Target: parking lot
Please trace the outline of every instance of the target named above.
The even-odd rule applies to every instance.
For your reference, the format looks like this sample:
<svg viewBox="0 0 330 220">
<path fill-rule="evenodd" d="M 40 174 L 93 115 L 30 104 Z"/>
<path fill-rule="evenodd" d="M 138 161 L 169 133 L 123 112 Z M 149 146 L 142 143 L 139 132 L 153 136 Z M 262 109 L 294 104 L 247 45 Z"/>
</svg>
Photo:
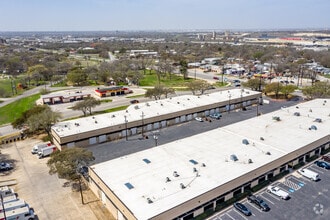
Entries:
<svg viewBox="0 0 330 220">
<path fill-rule="evenodd" d="M 212 216 L 209 220 L 239 220 L 254 219 L 258 220 L 269 219 L 302 219 L 300 220 L 309 219 L 329 219 L 330 213 L 329 205 L 330 201 L 329 183 L 330 181 L 330 170 L 319 167 L 312 163 L 310 163 L 304 167 L 320 174 L 320 180 L 315 182 L 302 176 L 296 172 L 292 172 L 282 179 L 271 184 L 279 187 L 283 190 L 289 193 L 291 199 L 283 200 L 275 195 L 267 192 L 265 188 L 255 194 L 266 202 L 270 208 L 270 211 L 264 212 L 255 205 L 248 202 L 247 199 L 240 201 L 242 203 L 252 212 L 252 216 L 246 216 L 231 206 L 225 210 Z"/>
<path fill-rule="evenodd" d="M 57 178 L 57 175 L 49 175 L 48 173 L 49 169 L 46 164 L 48 158 L 39 159 L 36 155 L 31 155 L 31 150 L 33 145 L 41 141 L 34 138 L 28 138 L 28 139 L 4 145 L 1 145 L 1 149 L 0 160 L 11 163 L 14 168 L 8 171 L 0 172 L 0 184 L 10 183 L 8 180 L 15 180 L 16 184 L 9 186 L 14 189 L 20 199 L 24 199 L 34 211 L 36 216 L 35 219 L 65 219 L 69 220 L 76 219 L 112 219 L 112 217 L 90 191 L 84 191 L 84 199 L 85 205 L 81 204 L 81 198 L 79 192 L 72 192 L 70 185 L 66 185 L 66 180 Z"/>
</svg>

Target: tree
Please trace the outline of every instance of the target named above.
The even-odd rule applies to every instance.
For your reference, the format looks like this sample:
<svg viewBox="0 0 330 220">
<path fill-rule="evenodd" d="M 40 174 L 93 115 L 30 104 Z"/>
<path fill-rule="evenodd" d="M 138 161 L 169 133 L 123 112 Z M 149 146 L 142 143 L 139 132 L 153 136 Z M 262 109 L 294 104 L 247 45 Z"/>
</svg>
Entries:
<svg viewBox="0 0 330 220">
<path fill-rule="evenodd" d="M 46 78 L 45 75 L 47 75 L 47 69 L 44 65 L 38 64 L 39 65 L 35 65 L 28 68 L 28 72 L 27 73 L 29 77 L 29 79 L 33 78 L 35 80 L 36 84 L 37 86 L 38 84 L 38 83 L 41 78 L 41 76 L 44 76 L 44 80 Z M 30 79 L 29 81 L 29 87 L 30 85 Z"/>
<path fill-rule="evenodd" d="M 168 96 L 168 94 L 172 94 L 176 92 L 173 90 L 175 89 L 166 87 L 163 85 L 157 85 L 152 89 L 148 89 L 145 94 L 145 97 L 151 98 L 155 98 L 155 100 L 156 100 L 160 99 L 162 95 L 165 95 L 166 99 Z"/>
<path fill-rule="evenodd" d="M 201 94 L 205 94 L 203 93 L 211 86 L 208 82 L 201 80 L 195 80 L 188 83 L 188 87 L 192 92 L 194 96 L 196 93 L 196 91 L 200 91 Z"/>
<path fill-rule="evenodd" d="M 187 61 L 183 60 L 181 60 L 180 63 L 180 72 L 183 76 L 184 79 L 187 79 L 188 77 L 188 66 Z"/>
<path fill-rule="evenodd" d="M 48 173 L 52 175 L 57 174 L 59 178 L 65 179 L 71 182 L 79 181 L 82 204 L 84 204 L 83 196 L 82 192 L 81 181 L 82 168 L 88 166 L 91 162 L 95 160 L 92 152 L 82 148 L 75 147 L 71 148 L 65 149 L 61 151 L 56 151 L 51 154 L 50 158 L 47 162 L 47 165 L 50 169 Z"/>
<path fill-rule="evenodd" d="M 72 70 L 67 74 L 67 77 L 68 81 L 75 85 L 80 86 L 86 84 L 88 76 L 83 70 L 79 68 L 76 68 Z"/>
<path fill-rule="evenodd" d="M 58 174 L 58 177 L 61 178 L 71 181 L 75 181 L 79 178 L 79 174 L 77 172 L 79 166 L 87 166 L 91 161 L 95 160 L 95 159 L 92 152 L 87 150 L 83 148 L 73 147 L 75 148 L 68 148 L 61 151 L 56 151 L 51 154 L 47 164 L 50 169 L 48 173 L 52 175 L 54 174 Z"/>
<path fill-rule="evenodd" d="M 15 120 L 12 124 L 14 128 L 20 128 L 27 127 L 30 132 L 34 133 L 41 130 L 45 131 L 50 138 L 51 138 L 51 126 L 57 122 L 58 122 L 61 117 L 60 113 L 56 112 L 53 112 L 50 107 L 46 105 L 41 105 L 43 106 L 36 106 L 31 109 L 24 112 L 23 113 L 21 117 Z"/>
<path fill-rule="evenodd" d="M 81 110 L 83 113 L 85 117 L 89 111 L 90 116 L 91 114 L 92 116 L 92 108 L 96 107 L 96 106 L 101 104 L 101 102 L 93 97 L 88 97 L 81 101 L 76 103 L 72 108 L 74 110 Z"/>
<path fill-rule="evenodd" d="M 274 83 L 267 84 L 264 89 L 265 94 L 270 93 L 274 93 L 277 100 L 278 97 L 278 93 L 279 94 L 282 88 L 282 85 L 278 82 L 272 82 Z"/>
<path fill-rule="evenodd" d="M 255 79 L 251 79 L 246 82 L 244 82 L 241 84 L 245 87 L 247 87 L 253 90 L 258 90 L 263 87 L 264 87 L 266 83 L 260 78 L 253 78 Z"/>
<path fill-rule="evenodd" d="M 319 98 L 330 98 L 330 83 L 328 82 L 316 82 L 314 85 L 303 88 L 302 91 L 305 96 L 310 99 Z"/>
<path fill-rule="evenodd" d="M 282 86 L 280 92 L 284 94 L 285 98 L 288 98 L 288 95 L 293 92 L 294 92 L 297 87 L 294 85 L 284 85 L 286 86 Z"/>
</svg>

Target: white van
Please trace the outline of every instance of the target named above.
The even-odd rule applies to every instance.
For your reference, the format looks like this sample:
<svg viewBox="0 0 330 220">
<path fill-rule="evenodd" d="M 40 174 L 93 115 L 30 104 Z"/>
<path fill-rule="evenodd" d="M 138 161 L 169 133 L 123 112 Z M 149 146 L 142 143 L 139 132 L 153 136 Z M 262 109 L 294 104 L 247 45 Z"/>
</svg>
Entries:
<svg viewBox="0 0 330 220">
<path fill-rule="evenodd" d="M 17 220 L 15 219 L 24 220 L 33 220 L 35 216 L 34 213 L 33 209 L 30 208 L 26 206 L 22 208 L 18 208 L 13 210 L 7 211 L 5 212 L 6 220 Z M 1 214 L 0 212 L 0 220 L 5 220 L 3 211 Z"/>
<path fill-rule="evenodd" d="M 4 205 L 6 203 L 12 202 L 18 200 L 17 196 L 14 194 L 9 196 L 3 197 L 3 201 Z M 0 200 L 0 206 L 2 204 Z"/>
<path fill-rule="evenodd" d="M 15 194 L 15 193 L 13 189 L 7 186 L 2 186 L 4 187 L 0 187 L 0 195 L 1 193 L 2 197 L 5 197 L 10 196 Z"/>
<path fill-rule="evenodd" d="M 31 151 L 32 154 L 36 154 L 43 148 L 45 148 L 51 145 L 51 143 L 49 142 L 45 142 L 43 143 L 39 143 L 33 146 L 33 147 Z"/>
<path fill-rule="evenodd" d="M 22 199 L 18 199 L 18 200 L 6 203 L 4 203 L 4 204 L 0 206 L 0 213 L 4 211 L 3 210 L 4 208 L 5 212 L 19 208 L 24 208 L 22 207 L 28 206 L 26 202 Z"/>
<path fill-rule="evenodd" d="M 303 169 L 299 169 L 298 172 L 299 173 L 305 177 L 314 181 L 316 181 L 320 179 L 319 176 L 319 174 L 306 168 L 301 168 Z"/>
</svg>

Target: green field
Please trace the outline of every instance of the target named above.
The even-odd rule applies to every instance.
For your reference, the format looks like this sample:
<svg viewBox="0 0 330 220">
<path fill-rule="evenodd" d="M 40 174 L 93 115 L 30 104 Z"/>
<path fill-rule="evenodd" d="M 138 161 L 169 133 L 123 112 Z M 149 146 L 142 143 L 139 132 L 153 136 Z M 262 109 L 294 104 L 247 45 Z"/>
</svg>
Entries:
<svg viewBox="0 0 330 220">
<path fill-rule="evenodd" d="M 35 101 L 39 99 L 40 98 L 40 94 L 36 94 L 25 98 L 20 99 L 3 107 L 0 108 L 0 125 L 6 124 L 10 123 L 14 121 L 22 115 L 22 113 L 33 107 L 35 105 Z"/>
<path fill-rule="evenodd" d="M 172 74 L 171 76 L 171 80 L 167 75 L 167 78 L 161 78 L 160 80 L 160 84 L 162 84 L 168 87 L 186 87 L 188 82 L 190 82 L 194 80 L 190 78 L 185 80 L 183 79 L 182 75 L 178 75 Z M 153 86 L 158 85 L 158 79 L 156 74 L 152 73 L 153 74 L 148 74 L 144 75 L 144 78 L 140 80 L 140 86 Z"/>
</svg>

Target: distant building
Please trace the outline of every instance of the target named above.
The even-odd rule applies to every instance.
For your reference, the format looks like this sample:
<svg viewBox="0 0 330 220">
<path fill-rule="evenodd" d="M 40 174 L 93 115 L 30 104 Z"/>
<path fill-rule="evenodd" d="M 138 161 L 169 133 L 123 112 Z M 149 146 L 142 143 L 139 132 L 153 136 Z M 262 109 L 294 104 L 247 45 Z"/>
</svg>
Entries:
<svg viewBox="0 0 330 220">
<path fill-rule="evenodd" d="M 133 91 L 127 87 L 119 86 L 115 86 L 111 87 L 99 88 L 95 90 L 95 94 L 100 97 L 114 96 L 118 95 L 122 95 L 130 93 L 134 92 Z"/>
</svg>

